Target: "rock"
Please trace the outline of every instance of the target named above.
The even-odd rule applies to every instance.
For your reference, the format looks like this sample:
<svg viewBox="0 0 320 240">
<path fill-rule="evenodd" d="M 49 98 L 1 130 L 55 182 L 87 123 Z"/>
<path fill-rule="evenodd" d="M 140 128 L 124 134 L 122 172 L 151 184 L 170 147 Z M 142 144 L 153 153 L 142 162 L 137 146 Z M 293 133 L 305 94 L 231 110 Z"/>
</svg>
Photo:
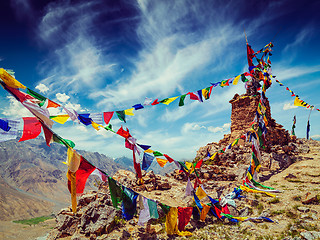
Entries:
<svg viewBox="0 0 320 240">
<path fill-rule="evenodd" d="M 296 176 L 290 173 L 288 175 L 284 177 L 284 179 L 288 179 L 297 178 Z"/>
<path fill-rule="evenodd" d="M 302 239 L 310 240 L 319 239 L 320 237 L 320 232 L 312 231 L 308 231 L 304 232 L 301 232 L 300 235 L 304 238 Z"/>
<path fill-rule="evenodd" d="M 301 212 L 305 213 L 310 211 L 310 209 L 306 207 L 298 207 L 297 210 Z"/>
</svg>

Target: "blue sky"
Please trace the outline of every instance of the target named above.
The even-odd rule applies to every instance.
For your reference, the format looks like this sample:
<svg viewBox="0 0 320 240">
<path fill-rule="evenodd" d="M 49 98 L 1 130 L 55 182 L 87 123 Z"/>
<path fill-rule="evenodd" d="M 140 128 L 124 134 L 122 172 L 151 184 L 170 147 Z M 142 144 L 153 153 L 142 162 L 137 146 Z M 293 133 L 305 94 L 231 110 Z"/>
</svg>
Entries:
<svg viewBox="0 0 320 240">
<path fill-rule="evenodd" d="M 0 41 L 0 66 L 6 69 L 13 69 L 17 80 L 53 100 L 81 113 L 111 111 L 128 109 L 135 104 L 144 102 L 145 97 L 162 99 L 176 96 L 210 86 L 210 82 L 216 82 L 233 77 L 247 70 L 246 48 L 244 30 L 253 49 L 257 51 L 272 40 L 274 44 L 272 60 L 273 73 L 279 81 L 296 93 L 305 101 L 320 108 L 320 62 L 319 58 L 320 46 L 319 41 L 320 1 L 186 1 L 151 1 L 145 0 L 131 1 L 55 1 L 13 0 L 4 2 L 0 10 L 1 36 Z M 237 93 L 245 93 L 244 83 L 240 82 L 235 86 L 213 88 L 211 99 L 202 103 L 186 100 L 183 107 L 178 107 L 178 99 L 168 106 L 162 104 L 136 111 L 133 117 L 128 116 L 126 125 L 114 117 L 110 122 L 116 130 L 122 125 L 127 127 L 139 143 L 152 145 L 152 149 L 167 154 L 176 160 L 185 159 L 193 159 L 199 147 L 220 139 L 230 131 L 230 121 L 231 107 L 228 101 Z M 73 140 L 76 144 L 76 148 L 100 152 L 112 157 L 131 156 L 130 150 L 124 148 L 123 138 L 104 130 L 96 131 L 92 128 L 68 122 L 64 125 L 55 124 L 52 129 L 65 138 Z M 269 99 L 273 118 L 287 129 L 291 129 L 293 115 L 297 115 L 296 133 L 298 137 L 305 137 L 307 120 L 310 111 L 303 108 L 294 108 L 293 103 L 294 98 L 274 81 L 266 95 Z M 0 117 L 20 117 L 29 115 L 2 90 L 0 97 Z M 310 120 L 311 126 L 310 136 L 320 139 L 320 112 L 312 111 Z"/>
</svg>

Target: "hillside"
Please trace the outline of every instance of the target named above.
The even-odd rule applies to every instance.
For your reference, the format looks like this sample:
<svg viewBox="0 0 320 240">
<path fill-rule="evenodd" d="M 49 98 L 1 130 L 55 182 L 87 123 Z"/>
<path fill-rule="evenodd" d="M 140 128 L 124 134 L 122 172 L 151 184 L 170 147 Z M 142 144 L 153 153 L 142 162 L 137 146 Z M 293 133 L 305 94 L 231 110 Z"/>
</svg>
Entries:
<svg viewBox="0 0 320 240">
<path fill-rule="evenodd" d="M 14 140 L 0 143 L 0 205 L 1 213 L 8 213 L 0 215 L 0 220 L 18 219 L 46 215 L 56 211 L 69 204 L 70 196 L 67 186 L 66 174 L 67 166 L 61 162 L 66 161 L 66 148 L 59 144 L 53 143 L 49 148 L 42 137 L 38 137 L 37 139 L 21 142 Z M 81 154 L 96 166 L 102 169 L 112 176 L 118 170 L 123 167 L 112 160 L 113 159 L 97 152 L 89 152 L 78 150 Z M 23 199 L 29 199 L 28 204 L 23 206 L 23 211 L 21 204 Z"/>
</svg>

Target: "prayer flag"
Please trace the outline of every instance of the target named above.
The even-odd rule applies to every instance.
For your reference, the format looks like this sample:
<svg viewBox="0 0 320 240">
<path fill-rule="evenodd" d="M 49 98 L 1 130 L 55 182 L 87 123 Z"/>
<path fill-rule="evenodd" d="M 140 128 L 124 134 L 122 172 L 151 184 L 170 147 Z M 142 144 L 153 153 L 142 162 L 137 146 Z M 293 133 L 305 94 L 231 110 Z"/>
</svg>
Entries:
<svg viewBox="0 0 320 240">
<path fill-rule="evenodd" d="M 87 126 L 91 124 L 92 120 L 89 116 L 91 114 L 78 114 L 78 118 L 80 122 Z"/>
<path fill-rule="evenodd" d="M 23 134 L 19 141 L 19 142 L 31 139 L 38 137 L 41 132 L 41 124 L 37 118 L 35 117 L 23 117 L 24 125 L 23 130 Z"/>
<path fill-rule="evenodd" d="M 189 95 L 191 100 L 196 100 L 200 101 L 199 97 L 197 96 L 199 95 L 197 95 L 192 92 L 188 92 L 187 95 Z"/>
<path fill-rule="evenodd" d="M 121 202 L 123 198 L 123 192 L 121 187 L 113 178 L 109 177 L 108 176 L 108 181 L 109 187 L 112 203 L 115 208 L 119 208 L 118 207 L 119 202 Z"/>
<path fill-rule="evenodd" d="M 135 116 L 134 115 L 133 110 L 135 109 L 133 108 L 128 109 L 124 110 L 125 115 Z"/>
<path fill-rule="evenodd" d="M 38 93 L 28 88 L 27 89 L 27 93 L 37 99 L 41 101 L 42 103 L 43 104 L 39 106 L 42 106 L 46 100 L 46 97 L 45 97 Z"/>
<path fill-rule="evenodd" d="M 203 102 L 202 95 L 202 90 L 198 90 L 196 93 L 196 94 L 198 97 L 199 98 L 199 102 Z"/>
<path fill-rule="evenodd" d="M 190 221 L 192 215 L 193 207 L 178 207 L 178 230 L 180 231 L 184 231 L 185 227 Z"/>
<path fill-rule="evenodd" d="M 81 157 L 74 149 L 70 148 L 68 148 L 67 153 L 67 161 L 68 169 L 72 172 L 76 172 L 78 169 L 80 165 Z"/>
<path fill-rule="evenodd" d="M 147 199 L 148 206 L 149 208 L 149 212 L 150 218 L 158 219 L 159 217 L 158 211 L 157 208 L 157 203 L 154 201 L 150 199 Z"/>
<path fill-rule="evenodd" d="M 107 124 L 109 124 L 109 122 L 111 119 L 114 113 L 115 112 L 104 112 L 103 114 L 104 122 Z"/>
<path fill-rule="evenodd" d="M 242 75 L 239 75 L 235 77 L 233 83 L 233 85 L 237 85 L 239 80 L 241 76 Z"/>
<path fill-rule="evenodd" d="M 170 163 L 174 161 L 174 159 L 173 159 L 166 154 L 163 154 L 164 157 L 165 155 L 165 157 Z"/>
<path fill-rule="evenodd" d="M 147 171 L 154 159 L 154 157 L 146 153 L 144 153 L 142 163 L 142 169 L 146 171 Z"/>
<path fill-rule="evenodd" d="M 252 59 L 253 59 L 255 55 L 254 56 L 254 52 L 250 45 L 247 43 L 247 54 L 248 64 L 249 66 L 253 66 L 253 64 Z"/>
<path fill-rule="evenodd" d="M 165 228 L 168 235 L 171 235 L 178 234 L 178 226 L 177 222 L 178 218 L 178 209 L 175 207 L 170 207 L 170 209 L 166 217 Z"/>
<path fill-rule="evenodd" d="M 133 158 L 134 168 L 136 172 L 138 178 L 141 180 L 142 176 L 140 162 L 137 162 L 135 152 L 135 150 L 133 150 Z"/>
<path fill-rule="evenodd" d="M 193 189 L 189 176 L 188 179 L 187 183 L 185 196 L 191 196 L 192 194 Z"/>
<path fill-rule="evenodd" d="M 309 120 L 308 119 L 307 126 L 307 139 L 309 139 L 310 125 Z"/>
<path fill-rule="evenodd" d="M 116 113 L 119 119 L 120 120 L 126 123 L 125 116 L 125 115 L 124 111 L 116 111 Z"/>
<path fill-rule="evenodd" d="M 154 151 L 150 149 L 147 149 L 143 152 L 149 153 L 153 153 Z"/>
<path fill-rule="evenodd" d="M 53 141 L 54 143 L 53 136 L 53 132 L 43 124 L 41 123 L 45 137 L 46 142 L 47 146 L 51 147 L 50 146 L 50 145 Z"/>
<path fill-rule="evenodd" d="M 168 161 L 169 160 L 158 158 L 156 158 L 156 159 L 158 163 L 161 167 L 164 167 Z"/>
<path fill-rule="evenodd" d="M 181 95 L 180 98 L 179 102 L 179 106 L 184 106 L 184 100 L 187 94 L 183 94 L 185 95 Z"/>
<path fill-rule="evenodd" d="M 195 166 L 195 168 L 200 168 L 203 162 L 203 159 L 200 160 L 200 162 L 199 160 Z"/>
<path fill-rule="evenodd" d="M 21 88 L 25 89 L 26 87 L 18 81 L 5 70 L 2 68 L 0 68 L 0 77 L 7 86 L 14 88 Z"/>
<path fill-rule="evenodd" d="M 8 132 L 9 131 L 11 127 L 9 125 L 8 121 L 4 119 L 0 119 L 0 127 L 3 131 Z"/>
<path fill-rule="evenodd" d="M 51 119 L 56 122 L 62 124 L 63 124 L 69 119 L 69 115 L 58 115 L 56 116 L 50 116 L 50 120 Z"/>
<path fill-rule="evenodd" d="M 72 209 L 73 213 L 76 213 L 77 208 L 76 191 L 76 173 L 74 172 L 70 172 L 72 171 L 68 170 L 67 175 L 68 181 L 70 181 L 70 189 L 71 197 Z"/>
<path fill-rule="evenodd" d="M 209 211 L 211 207 L 205 204 L 202 204 L 203 209 L 202 210 L 200 216 L 200 221 L 205 221 L 206 216 Z"/>
<path fill-rule="evenodd" d="M 47 99 L 47 106 L 45 107 L 50 108 L 51 107 L 56 108 L 62 106 L 60 104 L 56 103 L 49 99 Z"/>
<path fill-rule="evenodd" d="M 127 130 L 124 130 L 122 127 L 122 125 L 116 133 L 121 136 L 125 138 L 126 139 L 132 136 L 131 135 L 131 133 L 130 135 L 128 127 Z"/>
<path fill-rule="evenodd" d="M 196 193 L 197 196 L 200 200 L 206 197 L 207 195 L 204 190 L 203 190 L 201 185 L 200 185 L 197 190 Z"/>
<path fill-rule="evenodd" d="M 140 210 L 141 209 L 138 222 L 138 225 L 142 226 L 151 218 L 150 216 L 150 212 L 148 203 L 148 199 L 140 195 L 140 197 L 139 201 L 141 205 L 141 206 Z"/>
<path fill-rule="evenodd" d="M 144 150 L 146 150 L 150 148 L 151 146 L 139 144 L 136 144 Z"/>
<path fill-rule="evenodd" d="M 153 151 L 153 155 L 156 157 L 159 156 L 163 156 L 163 154 L 157 151 Z"/>
<path fill-rule="evenodd" d="M 48 110 L 47 109 L 43 109 L 36 104 L 29 102 L 26 101 L 22 103 L 26 108 L 38 118 L 44 122 L 44 124 L 50 128 L 51 128 L 54 122 L 50 119 L 50 114 Z"/>
<path fill-rule="evenodd" d="M 101 113 L 90 113 L 89 117 L 93 120 L 92 121 L 99 125 L 102 125 L 103 123 L 103 113 L 99 112 Z"/>
<path fill-rule="evenodd" d="M 78 119 L 77 116 L 78 115 L 76 111 L 73 110 L 73 112 L 70 110 L 64 107 L 63 106 L 64 111 L 69 115 L 72 121 L 76 121 Z"/>
<path fill-rule="evenodd" d="M 144 108 L 142 104 L 136 104 L 132 106 L 135 110 L 138 110 Z"/>
<path fill-rule="evenodd" d="M 143 105 L 150 105 L 152 101 L 152 99 L 147 97 L 146 97 L 144 102 Z"/>
<path fill-rule="evenodd" d="M 86 183 L 88 178 L 90 175 L 96 168 L 84 158 L 81 155 L 80 164 L 78 169 L 75 173 L 76 179 L 76 193 L 78 194 L 82 194 L 85 188 Z M 72 182 L 68 181 L 68 188 L 71 193 L 71 183 Z"/>
<path fill-rule="evenodd" d="M 151 104 L 151 105 L 155 105 L 159 104 L 158 99 L 154 100 Z"/>
<path fill-rule="evenodd" d="M 8 126 L 11 128 L 7 131 L 3 131 L 5 130 L 0 129 L 0 142 L 6 141 L 8 140 L 15 139 L 17 138 L 18 128 L 20 124 L 21 119 L 9 119 L 3 118 L 3 120 L 8 122 Z"/>
<path fill-rule="evenodd" d="M 138 193 L 137 193 L 132 190 L 128 188 L 123 186 L 123 193 L 122 210 L 122 214 L 127 221 L 132 219 L 134 215 L 136 212 L 137 197 L 139 196 Z"/>
<path fill-rule="evenodd" d="M 34 102 L 39 102 L 37 103 L 41 102 L 30 95 L 20 91 L 21 90 L 15 89 L 17 88 L 12 88 L 8 86 L 5 86 L 8 91 L 11 92 L 18 101 L 23 102 L 27 100 L 33 101 Z"/>
<path fill-rule="evenodd" d="M 167 105 L 168 105 L 172 102 L 178 98 L 179 97 L 170 97 L 172 98 L 167 98 L 163 100 L 162 100 L 159 102 Z"/>
</svg>

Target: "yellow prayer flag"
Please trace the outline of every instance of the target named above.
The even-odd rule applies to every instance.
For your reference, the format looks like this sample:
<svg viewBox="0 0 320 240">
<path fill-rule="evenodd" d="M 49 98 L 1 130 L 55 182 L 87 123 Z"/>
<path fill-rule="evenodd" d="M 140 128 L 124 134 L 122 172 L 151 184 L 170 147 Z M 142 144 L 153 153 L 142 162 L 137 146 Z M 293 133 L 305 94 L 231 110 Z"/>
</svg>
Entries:
<svg viewBox="0 0 320 240">
<path fill-rule="evenodd" d="M 200 200 L 207 196 L 207 195 L 204 190 L 203 190 L 201 186 L 199 186 L 196 192 L 196 194 L 199 199 Z"/>
<path fill-rule="evenodd" d="M 74 149 L 70 148 L 68 148 L 67 153 L 67 161 L 68 169 L 72 172 L 76 172 L 78 169 L 80 165 L 80 156 Z"/>
<path fill-rule="evenodd" d="M 54 121 L 58 123 L 63 124 L 69 119 L 69 115 L 59 115 L 55 116 L 50 116 L 50 118 Z"/>
<path fill-rule="evenodd" d="M 306 107 L 303 105 L 302 104 L 303 100 L 302 102 L 298 97 L 295 97 L 294 104 L 294 106 L 299 106 Z"/>
<path fill-rule="evenodd" d="M 24 89 L 27 88 L 13 77 L 5 70 L 2 68 L 0 68 L 0 77 L 4 82 L 7 86 L 14 88 L 22 88 Z"/>
<path fill-rule="evenodd" d="M 210 158 L 210 160 L 213 160 L 217 154 L 218 152 L 214 153 Z"/>
<path fill-rule="evenodd" d="M 153 153 L 154 151 L 150 149 L 148 149 L 143 152 L 149 153 Z"/>
<path fill-rule="evenodd" d="M 71 182 L 71 187 L 70 191 L 71 193 L 71 197 L 72 209 L 73 213 L 76 213 L 77 208 L 76 191 L 76 173 L 74 172 L 70 172 L 72 171 L 68 170 L 67 175 L 68 180 Z"/>
<path fill-rule="evenodd" d="M 203 89 L 202 90 L 202 95 L 203 95 L 205 99 L 209 99 L 208 98 L 209 91 L 205 88 Z"/>
<path fill-rule="evenodd" d="M 96 129 L 98 131 L 101 129 L 98 127 L 104 127 L 102 125 L 98 124 L 93 121 L 91 123 L 92 127 Z"/>
<path fill-rule="evenodd" d="M 189 171 L 192 165 L 192 163 L 190 162 L 185 162 L 185 164 L 188 169 Z"/>
<path fill-rule="evenodd" d="M 168 105 L 179 97 L 178 95 L 177 97 L 173 97 L 169 98 L 162 102 L 164 104 Z"/>
<path fill-rule="evenodd" d="M 256 189 L 251 189 L 243 185 L 242 186 L 241 184 L 240 189 L 247 192 L 256 193 L 263 193 L 271 197 L 276 197 L 276 195 L 270 193 L 265 191 L 255 190 Z"/>
<path fill-rule="evenodd" d="M 241 76 L 242 75 L 239 75 L 235 77 L 233 83 L 233 85 L 237 85 L 239 80 Z"/>
<path fill-rule="evenodd" d="M 201 212 L 200 219 L 200 221 L 205 221 L 206 216 L 210 209 L 210 206 L 209 206 L 205 204 L 201 204 L 203 208 Z"/>
<path fill-rule="evenodd" d="M 164 167 L 168 161 L 169 160 L 158 158 L 156 158 L 156 159 L 158 163 L 161 167 Z"/>
<path fill-rule="evenodd" d="M 247 219 L 249 217 L 234 217 L 232 218 L 236 219 L 240 221 L 243 221 Z"/>
<path fill-rule="evenodd" d="M 125 115 L 135 116 L 134 115 L 133 110 L 135 109 L 133 108 L 128 109 L 124 110 Z"/>
</svg>

